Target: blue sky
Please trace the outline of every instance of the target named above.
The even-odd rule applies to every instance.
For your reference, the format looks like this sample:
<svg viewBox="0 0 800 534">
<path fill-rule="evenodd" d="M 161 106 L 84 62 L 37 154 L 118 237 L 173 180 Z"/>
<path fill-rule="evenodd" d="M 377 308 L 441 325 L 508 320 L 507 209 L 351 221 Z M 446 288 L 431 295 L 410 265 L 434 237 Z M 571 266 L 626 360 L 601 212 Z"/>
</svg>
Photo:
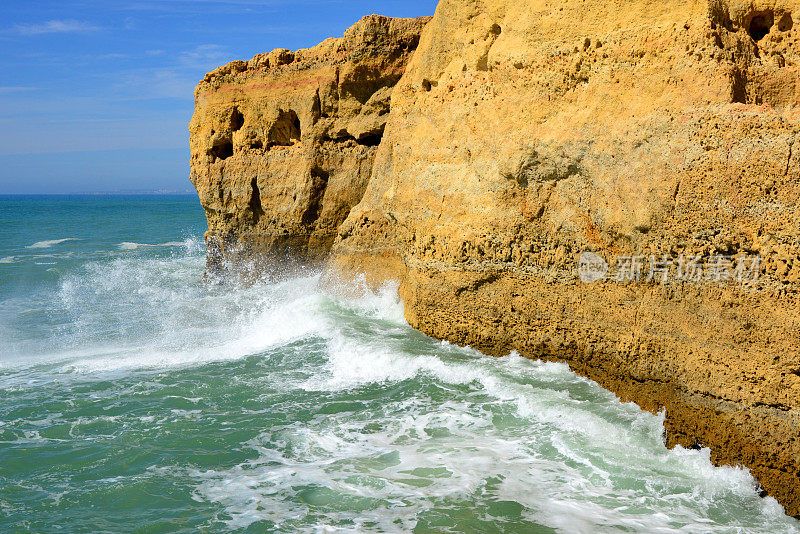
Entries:
<svg viewBox="0 0 800 534">
<path fill-rule="evenodd" d="M 233 59 L 248 59 L 255 54 L 282 47 L 293 49 L 311 46 L 330 36 L 338 36 L 363 15 L 374 13 L 392 16 L 418 16 L 434 14 L 436 0 L 327 1 L 321 0 L 262 1 L 250 0 L 174 0 L 121 2 L 5 1 L 0 26 L 0 180 L 0 194 L 191 190 L 188 178 L 188 123 L 192 113 L 194 85 L 210 70 Z"/>
</svg>

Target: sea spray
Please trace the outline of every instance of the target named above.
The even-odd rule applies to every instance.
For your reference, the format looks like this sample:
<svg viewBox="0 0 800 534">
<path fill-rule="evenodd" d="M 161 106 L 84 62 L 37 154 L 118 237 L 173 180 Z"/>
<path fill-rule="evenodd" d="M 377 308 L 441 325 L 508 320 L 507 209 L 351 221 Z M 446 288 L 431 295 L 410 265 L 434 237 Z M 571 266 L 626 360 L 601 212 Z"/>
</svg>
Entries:
<svg viewBox="0 0 800 534">
<path fill-rule="evenodd" d="M 357 287 L 329 287 L 316 273 L 271 283 L 214 285 L 203 283 L 204 253 L 201 240 L 162 229 L 157 207 L 141 204 L 144 230 L 94 241 L 89 237 L 61 244 L 73 255 L 56 259 L 56 275 L 28 263 L 3 264 L 2 269 L 29 269 L 37 282 L 23 295 L 3 280 L 0 341 L 14 353 L 0 358 L 0 530 L 122 531 L 141 527 L 172 531 L 223 530 L 396 532 L 400 531 L 615 532 L 800 532 L 773 499 L 758 498 L 756 482 L 745 469 L 712 466 L 708 450 L 666 449 L 663 438 L 663 416 L 647 413 L 571 372 L 566 365 L 526 360 L 514 354 L 498 359 L 426 337 L 407 326 L 395 284 L 373 292 L 357 280 L 340 282 Z M 182 242 L 185 246 L 118 248 L 118 243 L 144 242 L 152 232 L 159 243 Z M 27 236 L 5 254 L 22 257 L 39 236 Z"/>
</svg>

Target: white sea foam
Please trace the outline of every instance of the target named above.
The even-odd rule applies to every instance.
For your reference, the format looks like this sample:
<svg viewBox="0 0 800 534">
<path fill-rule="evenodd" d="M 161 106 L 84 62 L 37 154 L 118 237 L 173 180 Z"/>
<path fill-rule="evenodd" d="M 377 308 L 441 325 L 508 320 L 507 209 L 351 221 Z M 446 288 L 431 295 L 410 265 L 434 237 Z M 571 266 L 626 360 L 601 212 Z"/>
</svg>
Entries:
<svg viewBox="0 0 800 534">
<path fill-rule="evenodd" d="M 170 247 L 188 247 L 194 244 L 193 239 L 181 242 L 169 242 L 158 244 L 153 244 L 130 242 L 122 242 L 117 245 L 120 250 L 136 250 L 140 248 Z"/>
<path fill-rule="evenodd" d="M 58 295 L 62 306 L 72 314 L 72 321 L 76 326 L 74 348 L 60 344 L 56 351 L 39 350 L 5 362 L 7 366 L 32 366 L 61 362 L 55 371 L 67 375 L 117 372 L 136 369 L 153 369 L 239 359 L 318 334 L 328 329 L 327 320 L 321 311 L 328 299 L 317 290 L 318 276 L 232 291 L 225 288 L 205 288 L 200 280 L 202 258 L 189 257 L 179 261 L 172 259 L 120 259 L 88 265 L 87 272 L 64 278 Z M 105 322 L 111 328 L 128 328 L 110 340 L 101 327 Z M 14 377 L 4 377 L 6 385 Z"/>
<path fill-rule="evenodd" d="M 317 414 L 298 421 L 287 411 L 285 424 L 274 426 L 240 446 L 254 451 L 250 459 L 233 466 L 210 469 L 159 466 L 147 475 L 172 477 L 195 484 L 194 499 L 223 509 L 228 528 L 245 528 L 259 521 L 271 521 L 283 530 L 411 531 L 431 511 L 445 513 L 471 506 L 476 517 L 502 525 L 502 518 L 493 518 L 487 505 L 497 502 L 517 503 L 523 518 L 565 533 L 620 532 L 799 532 L 774 499 L 757 499 L 754 480 L 746 469 L 712 466 L 708 450 L 666 449 L 663 442 L 663 415 L 650 415 L 571 372 L 565 364 L 529 361 L 517 355 L 496 359 L 412 332 L 405 323 L 396 285 L 388 285 L 375 293 L 358 281 L 348 291 L 322 291 L 316 275 L 249 287 L 206 287 L 199 280 L 204 258 L 195 252 L 184 257 L 163 259 L 126 257 L 90 264 L 78 274 L 63 278 L 56 297 L 76 329 L 48 351 L 3 369 L 2 386 L 23 390 L 35 384 L 77 379 L 83 381 L 153 369 L 159 371 L 260 357 L 267 361 L 273 352 L 286 357 L 297 346 L 299 364 L 270 368 L 268 377 L 252 384 L 255 391 L 288 392 L 297 397 L 296 411 Z M 151 428 L 209 417 L 199 396 L 167 394 L 159 397 L 169 408 L 157 414 L 137 414 L 134 420 Z M 746 506 L 748 524 L 709 520 L 722 501 L 727 507 Z M 116 415 L 74 419 L 69 432 L 77 435 L 98 425 L 101 437 Z M 43 441 L 36 419 L 16 440 Z M 158 392 L 154 373 L 137 384 L 139 394 Z M 335 408 L 339 398 L 355 399 L 351 408 Z M 332 406 L 324 413 L 307 398 Z M 319 346 L 319 359 L 308 356 Z"/>
<path fill-rule="evenodd" d="M 25 247 L 31 249 L 39 249 L 48 248 L 65 242 L 79 240 L 76 238 L 61 238 L 63 239 L 48 240 L 44 241 L 40 241 Z"/>
<path fill-rule="evenodd" d="M 0 258 L 0 264 L 11 264 L 15 263 L 15 256 L 7 256 L 9 257 Z"/>
<path fill-rule="evenodd" d="M 232 518 L 227 525 L 243 529 L 257 521 L 270 520 L 286 530 L 308 515 L 320 513 L 313 503 L 326 502 L 326 520 L 315 527 L 337 529 L 343 520 L 355 521 L 354 531 L 413 530 L 420 516 L 444 502 L 470 501 L 486 490 L 487 480 L 497 480 L 496 499 L 522 504 L 525 518 L 569 534 L 607 531 L 712 533 L 742 530 L 708 520 L 705 514 L 717 498 L 734 496 L 748 502 L 762 521 L 748 532 L 772 532 L 778 518 L 783 532 L 798 532 L 796 525 L 782 515 L 776 502 L 755 497 L 756 484 L 747 469 L 712 466 L 708 451 L 668 450 L 663 445 L 663 416 L 644 412 L 572 373 L 565 364 L 528 361 L 516 355 L 496 360 L 444 343 L 439 354 L 407 347 L 408 338 L 392 334 L 398 323 L 387 321 L 380 336 L 348 328 L 345 322 L 331 321 L 317 333 L 326 338 L 327 362 L 298 386 L 310 392 L 337 392 L 422 378 L 446 385 L 474 385 L 486 399 L 476 403 L 467 399 L 435 402 L 423 397 L 403 398 L 385 405 L 380 415 L 363 418 L 333 414 L 306 424 L 293 424 L 276 433 L 265 434 L 250 444 L 261 457 L 227 470 L 188 471 L 198 482 L 197 498 L 221 504 Z M 384 317 L 396 318 L 400 304 L 391 290 L 340 303 L 337 310 L 374 310 L 380 301 Z M 525 421 L 526 434 L 504 432 L 490 406 L 513 406 L 513 414 Z M 378 499 L 383 503 L 357 515 L 345 510 L 337 511 L 337 499 L 367 499 Z M 591 392 L 591 401 L 572 395 L 573 386 Z M 297 488 L 306 488 L 307 498 L 296 500 Z"/>
<path fill-rule="evenodd" d="M 150 246 L 148 245 L 139 243 L 129 242 L 123 242 L 118 245 L 118 247 L 122 250 L 134 250 L 142 246 Z"/>
<path fill-rule="evenodd" d="M 313 504 L 325 503 L 327 525 L 353 519 L 352 512 L 337 509 L 336 500 L 377 499 L 382 503 L 357 514 L 355 531 L 410 531 L 425 512 L 444 503 L 468 502 L 487 490 L 488 479 L 497 480 L 496 499 L 522 504 L 524 517 L 568 534 L 621 531 L 675 533 L 746 531 L 709 521 L 703 513 L 720 493 L 739 493 L 755 502 L 753 480 L 745 470 L 714 468 L 704 451 L 667 452 L 662 446 L 630 451 L 619 464 L 613 464 L 616 476 L 592 463 L 593 456 L 608 452 L 607 448 L 569 451 L 566 456 L 541 454 L 548 443 L 563 442 L 564 436 L 559 433 L 537 434 L 536 417 L 529 420 L 531 435 L 508 435 L 499 430 L 489 414 L 466 402 L 444 402 L 431 407 L 422 399 L 406 399 L 386 406 L 385 413 L 368 421 L 381 430 L 364 432 L 366 422 L 346 416 L 300 425 L 292 425 L 276 433 L 266 434 L 250 444 L 260 455 L 259 460 L 222 470 L 189 470 L 188 475 L 198 480 L 198 499 L 222 504 L 231 517 L 230 528 L 244 528 L 257 521 L 270 520 L 280 528 L 290 529 L 293 522 L 313 513 Z M 765 516 L 761 527 L 746 532 L 798 532 L 784 517 L 779 526 L 770 520 L 776 518 L 774 501 L 761 501 L 756 512 Z M 651 495 L 629 491 L 613 477 L 648 477 L 659 487 Z M 677 494 L 682 486 L 695 487 L 691 493 Z M 307 495 L 302 499 L 294 499 L 300 487 Z M 597 433 L 585 435 L 591 439 L 600 437 Z"/>
</svg>

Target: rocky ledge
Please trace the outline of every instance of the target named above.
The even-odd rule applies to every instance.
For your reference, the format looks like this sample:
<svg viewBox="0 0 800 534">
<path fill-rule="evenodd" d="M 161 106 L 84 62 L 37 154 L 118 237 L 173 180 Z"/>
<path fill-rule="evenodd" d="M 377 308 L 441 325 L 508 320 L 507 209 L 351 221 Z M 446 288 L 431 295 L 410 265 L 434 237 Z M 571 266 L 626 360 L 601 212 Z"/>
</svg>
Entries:
<svg viewBox="0 0 800 534">
<path fill-rule="evenodd" d="M 800 160 L 800 32 L 800 0 L 726 0 L 671 2 L 640 0 L 487 1 L 441 0 L 432 21 L 365 18 L 340 38 L 294 54 L 283 50 L 226 66 L 208 75 L 196 91 L 197 111 L 192 122 L 192 177 L 208 215 L 211 266 L 227 258 L 327 258 L 331 272 L 360 272 L 375 280 L 397 279 L 409 323 L 427 334 L 500 356 L 514 350 L 527 357 L 565 361 L 575 370 L 649 411 L 665 410 L 668 445 L 710 446 L 714 462 L 747 466 L 790 515 L 800 515 Z"/>
<path fill-rule="evenodd" d="M 190 124 L 191 179 L 198 192 L 208 220 L 209 267 L 213 271 L 223 267 L 225 259 L 248 259 L 253 268 L 263 270 L 278 258 L 312 262 L 324 258 L 336 237 L 337 229 L 362 196 L 370 176 L 373 160 L 388 118 L 390 94 L 418 43 L 420 32 L 430 18 L 396 19 L 373 15 L 364 18 L 346 31 L 342 38 L 331 38 L 312 48 L 295 51 L 277 49 L 245 61 L 234 61 L 207 74 L 195 90 L 195 112 Z"/>
</svg>

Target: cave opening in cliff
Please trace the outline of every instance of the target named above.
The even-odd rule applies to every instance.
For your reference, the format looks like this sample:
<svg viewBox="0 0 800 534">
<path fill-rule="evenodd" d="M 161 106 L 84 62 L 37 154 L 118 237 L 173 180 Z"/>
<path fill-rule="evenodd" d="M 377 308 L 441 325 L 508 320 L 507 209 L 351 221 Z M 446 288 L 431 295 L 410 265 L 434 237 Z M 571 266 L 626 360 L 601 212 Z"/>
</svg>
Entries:
<svg viewBox="0 0 800 534">
<path fill-rule="evenodd" d="M 251 196 L 249 206 L 253 219 L 253 223 L 257 224 L 259 220 L 265 213 L 262 207 L 260 195 L 260 190 L 257 183 L 257 178 L 254 177 L 251 181 Z"/>
<path fill-rule="evenodd" d="M 765 37 L 770 31 L 774 23 L 774 16 L 772 12 L 765 12 L 754 15 L 751 20 L 747 31 L 754 41 L 759 41 Z"/>
<path fill-rule="evenodd" d="M 783 32 L 790 31 L 793 27 L 793 21 L 791 13 L 784 13 L 780 20 L 778 24 L 778 29 Z"/>
<path fill-rule="evenodd" d="M 244 123 L 244 117 L 241 112 L 237 108 L 233 108 L 230 119 L 230 129 L 234 132 L 239 130 L 243 127 Z"/>
<path fill-rule="evenodd" d="M 280 110 L 277 119 L 270 129 L 268 136 L 268 147 L 275 146 L 290 146 L 301 139 L 301 125 L 298 115 L 292 110 L 286 111 Z"/>
<path fill-rule="evenodd" d="M 383 131 L 373 132 L 361 135 L 356 141 L 359 145 L 371 147 L 378 146 L 381 142 L 383 135 Z"/>
<path fill-rule="evenodd" d="M 321 168 L 316 166 L 311 169 L 310 174 L 311 179 L 309 200 L 308 205 L 302 216 L 302 223 L 309 226 L 315 224 L 321 215 L 323 202 L 329 179 L 331 173 Z"/>
<path fill-rule="evenodd" d="M 731 97 L 732 102 L 746 104 L 748 99 L 747 96 L 747 77 L 746 72 L 738 68 L 735 68 L 732 74 Z"/>
<path fill-rule="evenodd" d="M 233 144 L 231 140 L 224 140 L 217 143 L 207 152 L 212 156 L 212 162 L 218 160 L 225 160 L 233 155 Z"/>
</svg>

